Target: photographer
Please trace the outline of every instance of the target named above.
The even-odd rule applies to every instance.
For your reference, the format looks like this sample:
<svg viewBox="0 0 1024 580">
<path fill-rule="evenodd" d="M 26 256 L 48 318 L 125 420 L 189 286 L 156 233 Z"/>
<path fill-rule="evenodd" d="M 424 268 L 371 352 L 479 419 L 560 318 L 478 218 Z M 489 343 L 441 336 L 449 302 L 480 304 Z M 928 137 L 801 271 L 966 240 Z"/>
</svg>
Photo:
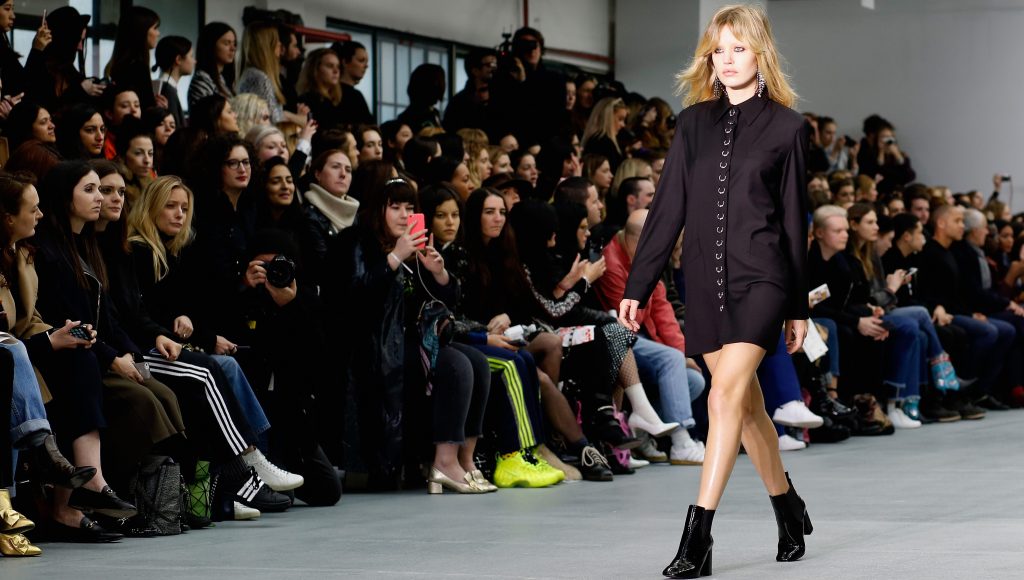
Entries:
<svg viewBox="0 0 1024 580">
<path fill-rule="evenodd" d="M 911 182 L 917 177 L 911 165 L 910 160 L 898 146 L 893 127 L 888 121 L 876 114 L 865 119 L 863 128 L 865 135 L 861 142 L 860 149 L 857 155 L 857 164 L 860 168 L 860 173 L 871 177 L 880 176 L 881 180 L 877 184 L 879 195 L 884 197 L 899 187 Z"/>
</svg>

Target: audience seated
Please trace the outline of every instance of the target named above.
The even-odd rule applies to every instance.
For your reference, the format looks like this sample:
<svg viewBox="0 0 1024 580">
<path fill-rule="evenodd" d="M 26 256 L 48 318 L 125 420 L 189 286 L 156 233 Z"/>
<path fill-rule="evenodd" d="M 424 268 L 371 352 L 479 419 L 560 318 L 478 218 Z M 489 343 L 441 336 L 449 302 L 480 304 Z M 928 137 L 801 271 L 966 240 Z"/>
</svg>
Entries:
<svg viewBox="0 0 1024 580">
<path fill-rule="evenodd" d="M 351 40 L 302 52 L 303 30 L 281 22 L 249 18 L 242 39 L 227 23 L 207 22 L 195 39 L 160 35 L 161 16 L 151 8 L 131 7 L 121 16 L 104 81 L 81 74 L 91 18 L 67 6 L 49 12 L 22 61 L 5 36 L 0 42 L 0 132 L 11 152 L 0 178 L 0 399 L 12 402 L 0 428 L 0 554 L 38 555 L 34 540 L 108 542 L 157 533 L 141 478 L 154 461 L 177 465 L 190 496 L 188 509 L 167 516 L 195 527 L 288 509 L 295 501 L 326 507 L 340 502 L 343 486 L 479 494 L 512 487 L 545 488 L 566 480 L 609 481 L 652 463 L 702 464 L 707 375 L 685 352 L 685 282 L 681 266 L 682 235 L 634 335 L 613 317 L 666 162 L 677 119 L 670 104 L 584 74 L 572 79 L 544 61 L 545 37 L 535 28 L 521 27 L 501 50 L 472 47 L 465 59 L 466 85 L 449 90 L 449 69 L 419 60 L 407 82 L 407 109 L 380 125 L 358 85 L 370 71 L 367 47 Z M 1005 177 L 994 175 L 992 197 L 919 182 L 890 122 L 876 114 L 865 119 L 860 139 L 842 134 L 834 117 L 804 113 L 815 130 L 806 179 L 813 223 L 807 251 L 811 294 L 812 318 L 828 352 L 788 354 L 781 346 L 758 368 L 759 383 L 783 449 L 972 418 L 1024 404 L 1024 223 L 999 196 Z M 45 507 L 34 523 L 19 510 L 32 500 Z M 188 78 L 188 97 L 179 103 L 178 86 Z"/>
</svg>

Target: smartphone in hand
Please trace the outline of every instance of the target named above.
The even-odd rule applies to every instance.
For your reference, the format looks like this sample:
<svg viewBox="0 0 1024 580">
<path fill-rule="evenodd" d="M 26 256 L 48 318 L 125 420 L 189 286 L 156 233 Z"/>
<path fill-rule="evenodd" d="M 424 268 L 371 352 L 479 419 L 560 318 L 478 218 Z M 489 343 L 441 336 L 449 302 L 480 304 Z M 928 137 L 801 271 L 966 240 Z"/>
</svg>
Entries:
<svg viewBox="0 0 1024 580">
<path fill-rule="evenodd" d="M 409 218 L 408 225 L 409 223 L 409 231 L 411 236 L 416 237 L 419 232 L 425 230 L 425 216 L 421 213 L 414 213 Z M 426 240 L 417 245 L 417 249 L 425 249 L 426 245 Z"/>
</svg>

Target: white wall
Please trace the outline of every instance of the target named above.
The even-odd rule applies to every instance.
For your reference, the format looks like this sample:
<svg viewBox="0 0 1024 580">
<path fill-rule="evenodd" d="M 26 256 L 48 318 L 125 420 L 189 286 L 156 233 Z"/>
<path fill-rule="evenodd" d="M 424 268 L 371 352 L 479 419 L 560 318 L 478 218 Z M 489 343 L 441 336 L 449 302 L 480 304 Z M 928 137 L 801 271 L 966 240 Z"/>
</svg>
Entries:
<svg viewBox="0 0 1024 580">
<path fill-rule="evenodd" d="M 648 97 L 658 96 L 668 101 L 676 109 L 680 108 L 680 99 L 674 96 L 674 75 L 688 64 L 696 47 L 700 26 L 699 3 L 674 0 L 635 0 L 628 2 L 620 0 L 616 6 L 615 76 L 631 91 L 635 91 Z"/>
<path fill-rule="evenodd" d="M 1011 173 L 1024 184 L 1024 149 L 1019 141 L 1024 132 L 1024 116 L 1017 105 L 1024 90 L 1021 62 L 1020 30 L 1024 30 L 1024 3 L 1005 0 L 877 0 L 877 10 L 866 10 L 853 0 L 772 0 L 769 10 L 781 50 L 788 62 L 796 88 L 803 98 L 800 108 L 837 117 L 842 130 L 858 136 L 862 119 L 877 112 L 894 123 L 899 141 L 911 157 L 921 182 L 948 185 L 956 192 L 974 188 L 989 192 L 993 172 Z M 1015 205 L 1016 212 L 1024 208 L 1024 185 Z"/>
</svg>

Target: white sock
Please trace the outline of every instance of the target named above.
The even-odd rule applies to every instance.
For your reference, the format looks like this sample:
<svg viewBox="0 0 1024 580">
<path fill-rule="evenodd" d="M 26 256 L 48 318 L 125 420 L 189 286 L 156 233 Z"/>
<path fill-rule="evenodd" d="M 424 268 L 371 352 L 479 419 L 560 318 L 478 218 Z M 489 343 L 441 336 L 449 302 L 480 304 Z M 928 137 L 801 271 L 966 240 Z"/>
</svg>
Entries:
<svg viewBox="0 0 1024 580">
<path fill-rule="evenodd" d="M 683 427 L 682 427 L 671 433 L 672 447 L 682 448 L 688 446 L 692 441 L 687 429 Z"/>
<path fill-rule="evenodd" d="M 641 418 L 649 422 L 657 424 L 662 422 L 657 413 L 649 401 L 641 383 L 637 383 L 626 388 L 625 393 L 629 400 L 634 414 L 635 412 Z"/>
</svg>

